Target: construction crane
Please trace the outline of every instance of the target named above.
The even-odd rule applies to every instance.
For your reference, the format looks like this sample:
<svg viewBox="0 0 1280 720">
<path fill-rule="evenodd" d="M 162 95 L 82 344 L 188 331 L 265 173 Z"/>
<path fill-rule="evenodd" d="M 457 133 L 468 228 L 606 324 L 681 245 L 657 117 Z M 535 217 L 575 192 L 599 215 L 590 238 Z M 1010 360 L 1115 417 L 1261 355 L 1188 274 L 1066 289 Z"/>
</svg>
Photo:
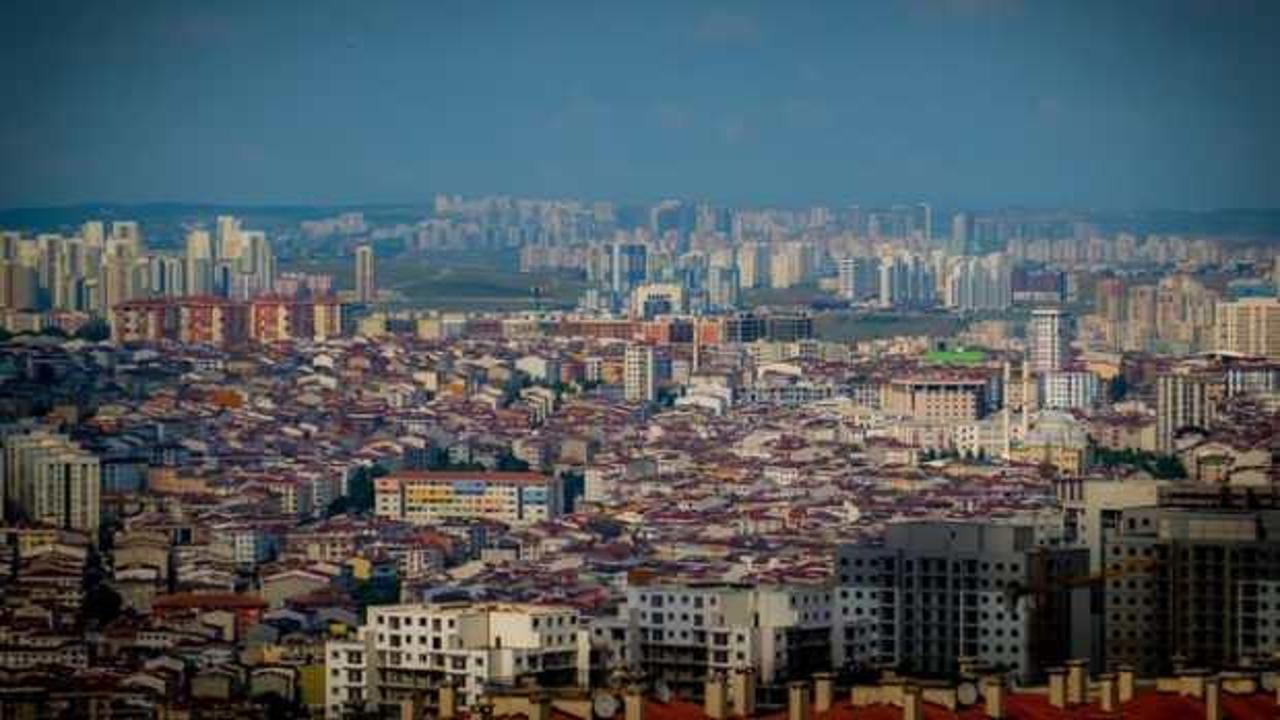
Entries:
<svg viewBox="0 0 1280 720">
<path fill-rule="evenodd" d="M 1038 599 L 1056 592 L 1084 587 L 1101 586 L 1108 580 L 1150 573 L 1158 566 L 1157 560 L 1153 557 L 1129 557 L 1107 564 L 1102 571 L 1088 574 L 1059 577 L 1043 577 L 1035 579 L 1028 585 L 1012 583 L 1005 586 L 1006 604 L 1010 607 L 1014 607 L 1020 598 L 1030 595 Z"/>
</svg>

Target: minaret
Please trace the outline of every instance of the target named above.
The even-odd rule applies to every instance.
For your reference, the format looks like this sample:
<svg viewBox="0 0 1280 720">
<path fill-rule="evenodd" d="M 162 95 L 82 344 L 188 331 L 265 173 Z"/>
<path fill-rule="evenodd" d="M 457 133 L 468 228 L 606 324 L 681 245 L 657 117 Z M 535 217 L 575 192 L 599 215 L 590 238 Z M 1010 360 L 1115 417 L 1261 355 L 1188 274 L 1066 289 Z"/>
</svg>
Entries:
<svg viewBox="0 0 1280 720">
<path fill-rule="evenodd" d="M 1032 398 L 1030 364 L 1028 358 L 1024 355 L 1022 366 L 1022 435 L 1024 443 L 1029 431 L 1030 412 L 1032 407 Z"/>
<path fill-rule="evenodd" d="M 1009 394 L 1011 386 L 1011 365 L 1007 360 L 1003 363 L 1002 414 L 1002 457 L 1005 462 L 1009 461 L 1011 457 L 1010 415 L 1011 411 Z"/>
<path fill-rule="evenodd" d="M 695 374 L 699 372 L 700 368 L 701 339 L 701 326 L 700 319 L 695 317 L 693 321 L 694 330 L 692 364 L 692 370 L 691 374 Z"/>
</svg>

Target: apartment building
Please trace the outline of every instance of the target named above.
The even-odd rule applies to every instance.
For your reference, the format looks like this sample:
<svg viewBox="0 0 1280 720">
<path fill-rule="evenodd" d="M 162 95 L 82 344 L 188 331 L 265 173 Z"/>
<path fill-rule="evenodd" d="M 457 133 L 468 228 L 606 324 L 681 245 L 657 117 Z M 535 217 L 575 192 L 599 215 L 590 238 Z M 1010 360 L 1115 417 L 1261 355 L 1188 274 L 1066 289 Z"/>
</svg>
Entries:
<svg viewBox="0 0 1280 720">
<path fill-rule="evenodd" d="M 625 351 L 624 364 L 624 396 L 627 402 L 653 402 L 657 399 L 656 384 L 656 361 L 655 350 L 651 345 L 629 345 Z"/>
<path fill-rule="evenodd" d="M 1218 303 L 1215 312 L 1216 347 L 1220 351 L 1263 357 L 1274 360 L 1280 359 L 1280 298 L 1247 298 L 1232 302 Z"/>
<path fill-rule="evenodd" d="M 917 378 L 898 378 L 891 380 L 885 392 L 884 410 L 889 413 L 924 420 L 962 422 L 978 420 L 990 413 L 991 380 L 984 378 L 941 378 L 921 377 Z"/>
<path fill-rule="evenodd" d="M 958 657 L 969 657 L 1012 672 L 1027 682 L 1039 678 L 1046 668 L 1074 657 L 1088 657 L 1087 638 L 1072 630 L 1088 623 L 1088 589 L 1054 584 L 1053 579 L 1087 575 L 1088 550 L 1037 545 L 1038 528 L 1032 524 L 962 521 L 914 521 L 889 525 L 882 546 L 844 545 L 837 550 L 840 610 L 844 618 L 841 655 L 845 663 L 904 666 L 921 673 L 950 673 L 956 671 Z"/>
<path fill-rule="evenodd" d="M 559 478 L 530 472 L 426 472 L 411 471 L 392 474 L 375 480 L 375 513 L 380 517 L 420 524 L 434 523 L 449 519 L 476 518 L 492 520 L 513 525 L 522 525 L 540 522 L 562 514 L 564 497 L 563 484 Z"/>
<path fill-rule="evenodd" d="M 1068 410 L 1087 410 L 1093 408 L 1101 399 L 1101 386 L 1097 374 L 1087 371 L 1053 371 L 1042 374 L 1040 383 L 1041 395 L 1041 407 L 1049 409 Z"/>
<path fill-rule="evenodd" d="M 699 697 L 709 674 L 752 667 L 762 688 L 767 692 L 770 687 L 832 667 L 833 610 L 833 590 L 827 585 L 759 586 L 670 582 L 632 577 L 617 616 L 596 621 L 593 630 L 593 643 L 606 648 L 606 663 L 616 667 L 640 667 L 654 681 L 662 680 L 677 693 L 689 697 Z"/>
<path fill-rule="evenodd" d="M 101 483 L 99 458 L 81 448 L 64 435 L 38 430 L 30 433 L 14 433 L 5 437 L 3 463 L 0 475 L 6 516 L 10 519 L 20 519 L 48 526 L 85 531 L 95 538 L 100 518 L 100 497 Z"/>
<path fill-rule="evenodd" d="M 1141 675 L 1168 672 L 1177 658 L 1191 666 L 1214 668 L 1230 667 L 1275 645 L 1275 629 L 1260 622 L 1272 614 L 1271 591 L 1280 579 L 1280 509 L 1249 510 L 1163 506 L 1124 510 L 1104 552 L 1106 661 L 1109 667 L 1124 663 L 1134 665 Z"/>
<path fill-rule="evenodd" d="M 544 687 L 572 685 L 584 680 L 588 661 L 587 633 L 577 610 L 564 606 L 494 603 L 453 603 L 377 606 L 369 608 L 367 620 L 351 638 L 329 641 L 326 645 L 326 718 L 341 718 L 348 709 L 363 708 L 409 717 L 438 716 L 442 702 L 463 710 L 476 701 L 488 687 L 515 686 L 530 680 Z"/>
<path fill-rule="evenodd" d="M 1195 371 L 1184 369 L 1162 374 L 1157 378 L 1157 447 L 1159 451 L 1168 453 L 1175 448 L 1174 439 L 1178 431 L 1188 427 L 1205 428 L 1217 417 L 1219 403 L 1226 394 L 1227 388 L 1224 373 L 1212 371 Z"/>
</svg>

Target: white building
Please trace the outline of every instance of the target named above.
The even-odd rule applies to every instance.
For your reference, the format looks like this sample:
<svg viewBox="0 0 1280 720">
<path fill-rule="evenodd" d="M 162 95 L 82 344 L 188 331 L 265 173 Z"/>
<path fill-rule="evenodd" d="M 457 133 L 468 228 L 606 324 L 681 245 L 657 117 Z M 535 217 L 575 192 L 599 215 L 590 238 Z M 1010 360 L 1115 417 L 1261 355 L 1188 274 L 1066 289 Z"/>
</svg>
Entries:
<svg viewBox="0 0 1280 720">
<path fill-rule="evenodd" d="M 655 680 L 662 680 L 679 693 L 697 697 L 710 673 L 753 667 L 762 686 L 774 685 L 790 675 L 805 675 L 831 667 L 834 617 L 832 590 L 828 585 L 760 586 L 713 584 L 703 585 L 654 582 L 629 586 L 617 617 L 599 620 L 592 629 L 592 644 L 603 653 L 606 664 L 613 667 L 640 667 Z"/>
<path fill-rule="evenodd" d="M 82 449 L 66 436 L 38 430 L 30 433 L 15 433 L 5 438 L 3 462 L 0 466 L 0 484 L 6 506 L 18 510 L 30 521 L 52 526 L 89 532 L 92 537 L 99 526 L 101 478 L 99 457 Z"/>
<path fill-rule="evenodd" d="M 655 351 L 652 346 L 635 344 L 627 347 L 624 360 L 624 396 L 627 402 L 653 402 L 657 399 L 656 386 L 656 364 Z"/>
<path fill-rule="evenodd" d="M 1061 370 L 1066 363 L 1069 349 L 1069 318 L 1058 308 L 1041 308 L 1033 310 L 1027 333 L 1027 338 L 1031 367 L 1033 371 L 1042 373 Z"/>
<path fill-rule="evenodd" d="M 488 603 L 484 604 L 461 603 L 453 604 L 415 604 L 370 607 L 367 620 L 352 639 L 329 641 L 326 646 L 326 718 L 341 718 L 345 707 L 368 704 L 397 715 L 409 709 L 418 718 L 423 711 L 438 715 L 443 693 L 450 692 L 458 710 L 468 707 L 491 685 L 515 686 L 528 679 L 546 687 L 580 684 L 586 680 L 589 658 L 586 630 L 577 611 L 570 607 Z"/>
<path fill-rule="evenodd" d="M 376 300 L 376 289 L 374 271 L 374 258 L 372 246 L 362 245 L 356 249 L 355 260 L 355 274 L 356 296 L 357 302 L 368 303 Z"/>
<path fill-rule="evenodd" d="M 1089 409 L 1095 406 L 1100 399 L 1101 389 L 1097 375 L 1087 371 L 1051 371 L 1041 375 L 1041 407 L 1048 409 L 1068 410 L 1079 409 Z"/>
</svg>

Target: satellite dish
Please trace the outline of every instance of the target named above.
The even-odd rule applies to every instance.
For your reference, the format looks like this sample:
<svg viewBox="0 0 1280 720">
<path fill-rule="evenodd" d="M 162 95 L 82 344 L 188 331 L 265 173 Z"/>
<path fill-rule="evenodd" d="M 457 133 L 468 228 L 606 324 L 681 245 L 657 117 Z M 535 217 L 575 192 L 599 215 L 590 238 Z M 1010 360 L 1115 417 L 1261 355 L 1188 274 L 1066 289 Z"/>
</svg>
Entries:
<svg viewBox="0 0 1280 720">
<path fill-rule="evenodd" d="M 968 706 L 976 704 L 979 696 L 978 688 L 972 682 L 962 682 L 957 688 L 957 700 L 961 705 Z"/>
<path fill-rule="evenodd" d="M 664 680 L 660 680 L 656 683 L 655 690 L 655 694 L 658 700 L 664 704 L 670 702 L 672 695 L 669 685 Z"/>
<path fill-rule="evenodd" d="M 1269 692 L 1273 692 L 1280 688 L 1280 673 L 1272 672 L 1262 673 L 1261 680 L 1262 687 Z"/>
<path fill-rule="evenodd" d="M 605 719 L 612 718 L 619 712 L 619 701 L 613 694 L 605 692 L 596 694 L 592 705 L 594 717 Z"/>
</svg>

